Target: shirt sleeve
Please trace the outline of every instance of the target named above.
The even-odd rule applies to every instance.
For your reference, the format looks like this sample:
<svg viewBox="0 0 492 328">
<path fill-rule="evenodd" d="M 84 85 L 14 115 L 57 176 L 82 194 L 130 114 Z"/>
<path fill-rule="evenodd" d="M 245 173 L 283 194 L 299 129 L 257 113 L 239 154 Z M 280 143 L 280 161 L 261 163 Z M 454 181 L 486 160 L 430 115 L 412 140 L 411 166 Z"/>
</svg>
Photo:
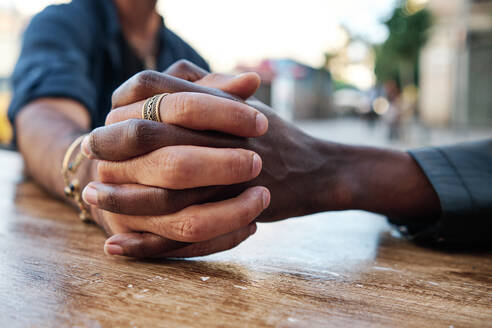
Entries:
<svg viewBox="0 0 492 328">
<path fill-rule="evenodd" d="M 8 111 L 9 119 L 13 123 L 18 112 L 28 103 L 38 98 L 45 97 L 59 97 L 68 98 L 78 101 L 90 111 L 93 118 L 96 108 L 96 91 L 94 85 L 89 77 L 90 65 L 90 56 L 93 46 L 87 20 L 84 23 L 85 15 L 79 11 L 75 12 L 73 6 L 68 5 L 50 6 L 34 17 L 24 33 L 21 52 L 11 79 L 13 90 L 13 97 Z"/>
<path fill-rule="evenodd" d="M 420 166 L 438 195 L 442 211 L 441 216 L 431 224 L 414 226 L 398 223 L 407 230 L 411 236 L 417 240 L 455 244 L 485 244 L 492 245 L 492 139 L 478 142 L 459 144 L 454 146 L 418 149 L 409 152 Z"/>
</svg>

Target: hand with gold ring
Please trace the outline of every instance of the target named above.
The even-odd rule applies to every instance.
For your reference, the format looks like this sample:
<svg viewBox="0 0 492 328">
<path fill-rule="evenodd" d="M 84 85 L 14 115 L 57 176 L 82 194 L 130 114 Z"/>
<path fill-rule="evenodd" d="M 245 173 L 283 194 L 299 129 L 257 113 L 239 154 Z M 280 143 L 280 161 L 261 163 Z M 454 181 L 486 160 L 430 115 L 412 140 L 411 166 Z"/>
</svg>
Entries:
<svg viewBox="0 0 492 328">
<path fill-rule="evenodd" d="M 195 146 L 200 142 L 189 142 L 187 146 L 186 140 L 202 139 L 198 133 L 175 125 L 202 130 L 220 130 L 231 133 L 231 127 L 222 128 L 226 120 L 236 119 L 240 136 L 257 136 L 265 132 L 268 124 L 263 114 L 237 101 L 198 92 L 175 92 L 159 102 L 160 115 L 164 121 L 173 125 L 138 119 L 125 120 L 137 114 L 145 101 L 130 104 L 113 110 L 107 118 L 108 126 L 96 129 L 84 143 L 83 150 L 89 158 L 106 159 L 110 161 L 100 160 L 97 166 L 99 179 L 86 187 L 83 194 L 85 201 L 93 206 L 93 215 L 110 236 L 116 234 L 105 247 L 107 253 L 141 257 L 158 256 L 197 256 L 231 248 L 249 236 L 257 228 L 252 222 L 268 205 L 270 197 L 268 190 L 262 187 L 253 187 L 237 193 L 237 196 L 223 201 L 212 201 L 218 197 L 217 188 L 205 186 L 220 184 L 233 184 L 250 180 L 257 176 L 261 169 L 261 159 L 252 151 L 241 149 L 226 149 Z M 141 138 L 152 131 L 159 132 L 159 138 L 168 136 L 169 146 L 150 151 L 153 142 L 150 138 L 143 144 Z M 196 192 L 190 197 L 174 189 L 201 188 L 200 199 L 207 195 L 210 202 L 197 206 Z M 159 196 L 167 198 L 167 208 L 160 208 L 157 212 L 152 200 L 158 200 Z M 123 206 L 114 200 L 116 194 L 127 198 Z M 116 136 L 110 146 L 102 136 Z M 185 144 L 181 146 L 173 145 L 173 141 L 182 138 Z M 205 133 L 210 141 L 215 137 L 210 133 Z"/>
<path fill-rule="evenodd" d="M 203 227 L 199 224 L 232 224 L 241 219 L 248 210 L 247 218 L 257 217 L 253 221 L 272 221 L 327 210 L 345 209 L 352 205 L 348 187 L 354 183 L 346 173 L 346 167 L 358 160 L 351 155 L 353 149 L 343 145 L 321 141 L 305 134 L 291 124 L 281 119 L 267 106 L 253 99 L 246 99 L 258 88 L 259 80 L 256 74 L 232 76 L 205 73 L 188 63 L 179 63 L 169 69 L 182 79 L 155 72 L 140 73 L 123 84 L 113 95 L 113 111 L 108 117 L 107 126 L 93 131 L 89 139 L 84 142 L 86 153 L 112 163 L 108 165 L 115 170 L 123 166 L 129 171 L 138 166 L 137 158 L 145 158 L 150 166 L 157 169 L 147 170 L 148 184 L 122 183 L 129 175 L 113 177 L 117 183 L 91 183 L 88 188 L 97 190 L 97 206 L 103 213 L 124 214 L 121 221 L 125 223 L 140 216 L 154 217 L 160 213 L 177 213 L 197 208 L 196 217 L 192 216 L 195 226 L 190 229 L 199 232 Z M 156 188 L 153 176 L 161 163 L 152 156 L 175 147 L 184 147 L 190 151 L 186 160 L 180 161 L 173 171 L 180 175 L 178 180 L 197 177 L 192 173 L 211 174 L 201 169 L 217 166 L 217 170 L 238 173 L 237 167 L 245 167 L 239 160 L 229 167 L 218 164 L 216 155 L 207 158 L 199 156 L 208 150 L 225 151 L 230 157 L 238 150 L 250 150 L 262 158 L 262 171 L 257 177 L 240 183 L 226 185 L 218 178 L 203 179 L 208 187 L 191 187 L 188 183 L 184 189 Z M 174 245 L 172 240 L 161 235 L 137 232 L 119 233 L 106 240 L 107 251 L 116 246 L 120 253 L 129 256 L 190 256 L 203 255 L 231 248 L 249 236 L 248 229 L 256 229 L 251 220 L 249 226 L 245 227 L 241 224 L 229 229 L 236 229 L 231 232 L 209 240 L 192 243 L 184 247 Z M 147 98 L 157 94 L 168 93 L 179 93 L 201 94 L 223 98 L 234 102 L 225 102 L 229 111 L 220 106 L 208 106 L 204 103 L 197 107 L 197 111 L 186 111 L 187 117 L 166 112 L 166 105 L 175 104 L 169 94 L 160 110 L 164 123 L 141 119 L 141 106 Z M 271 192 L 271 200 L 267 208 L 259 212 L 254 209 L 254 202 L 241 200 L 237 196 L 263 185 Z M 242 109 L 254 108 L 268 117 L 268 132 L 263 135 L 254 137 L 239 137 L 250 127 L 251 136 L 255 136 L 253 119 L 259 116 L 243 115 Z M 228 208 L 231 212 L 215 211 L 214 202 L 233 201 L 235 205 Z M 202 206 L 213 209 L 214 217 L 204 221 Z M 213 120 L 208 120 L 208 115 L 200 116 L 200 108 L 206 113 L 210 112 Z M 196 155 L 200 159 L 198 163 L 192 164 Z M 160 222 L 160 228 L 165 227 L 166 222 Z M 214 97 L 201 99 L 217 101 Z M 243 124 L 237 124 L 235 120 L 243 120 Z M 198 77 L 195 83 L 188 82 Z M 107 163 L 100 166 L 103 170 Z"/>
</svg>

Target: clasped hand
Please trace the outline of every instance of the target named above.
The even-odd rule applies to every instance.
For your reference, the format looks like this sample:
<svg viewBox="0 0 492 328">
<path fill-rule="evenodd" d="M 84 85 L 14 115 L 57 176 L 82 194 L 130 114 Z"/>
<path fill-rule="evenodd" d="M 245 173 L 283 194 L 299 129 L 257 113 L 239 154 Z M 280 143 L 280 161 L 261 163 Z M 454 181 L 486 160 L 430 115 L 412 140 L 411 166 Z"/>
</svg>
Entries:
<svg viewBox="0 0 492 328">
<path fill-rule="evenodd" d="M 83 191 L 83 199 L 89 204 L 95 221 L 111 236 L 106 242 L 105 251 L 110 254 L 137 257 L 187 257 L 204 255 L 233 248 L 256 231 L 255 219 L 272 220 L 303 213 L 304 208 L 312 208 L 312 204 L 302 204 L 301 192 L 295 192 L 292 185 L 286 186 L 285 181 L 295 179 L 301 173 L 293 163 L 300 162 L 304 170 L 317 171 L 324 163 L 307 164 L 298 158 L 311 155 L 302 150 L 313 140 L 277 117 L 265 106 L 254 106 L 246 101 L 258 88 L 260 81 L 256 74 L 250 73 L 237 76 L 210 74 L 185 61 L 180 61 L 169 68 L 164 74 L 148 71 L 136 74 L 113 93 L 113 109 L 107 117 L 105 126 L 94 130 L 83 142 L 82 150 L 93 162 L 95 174 L 94 179 Z M 146 98 L 164 92 L 171 93 L 160 102 L 159 110 L 162 123 L 141 119 L 141 108 Z M 271 189 L 291 188 L 284 194 L 278 194 L 277 200 L 269 210 Z M 267 133 L 269 121 L 275 129 L 274 133 Z M 288 203 L 297 201 L 297 207 L 290 209 Z M 261 158 L 266 156 L 268 161 L 266 167 Z"/>
</svg>

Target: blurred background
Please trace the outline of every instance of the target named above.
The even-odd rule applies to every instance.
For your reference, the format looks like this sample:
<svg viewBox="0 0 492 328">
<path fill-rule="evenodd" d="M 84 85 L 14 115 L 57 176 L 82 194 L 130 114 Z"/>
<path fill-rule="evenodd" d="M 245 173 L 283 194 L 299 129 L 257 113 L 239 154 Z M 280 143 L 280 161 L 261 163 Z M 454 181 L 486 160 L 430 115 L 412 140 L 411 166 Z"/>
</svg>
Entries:
<svg viewBox="0 0 492 328">
<path fill-rule="evenodd" d="M 402 148 L 492 137 L 492 0 L 336 0 L 272 1 L 250 0 L 246 2 L 220 0 L 194 1 L 190 12 L 190 1 L 160 0 L 158 6 L 167 26 L 187 41 L 207 59 L 214 71 L 230 73 L 257 71 L 262 79 L 262 85 L 256 96 L 274 108 L 285 118 L 292 121 L 310 134 L 335 141 L 379 145 Z M 68 2 L 48 0 L 0 0 L 0 142 L 7 146 L 12 134 L 6 115 L 10 97 L 9 78 L 19 52 L 23 30 L 32 16 L 49 4 Z"/>
</svg>

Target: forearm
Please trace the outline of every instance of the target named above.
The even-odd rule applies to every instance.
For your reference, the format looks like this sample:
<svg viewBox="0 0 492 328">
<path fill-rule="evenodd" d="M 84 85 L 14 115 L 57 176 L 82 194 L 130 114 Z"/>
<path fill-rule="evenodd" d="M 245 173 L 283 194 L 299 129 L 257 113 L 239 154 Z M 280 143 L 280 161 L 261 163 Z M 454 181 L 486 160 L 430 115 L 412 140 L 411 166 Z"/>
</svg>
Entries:
<svg viewBox="0 0 492 328">
<path fill-rule="evenodd" d="M 40 100 L 27 105 L 19 114 L 16 119 L 17 143 L 24 159 L 27 171 L 37 182 L 53 195 L 60 198 L 64 198 L 64 183 L 61 172 L 63 157 L 70 144 L 79 136 L 87 132 L 89 127 L 89 121 L 84 109 L 79 105 L 73 102 L 60 100 Z M 88 160 L 78 169 L 77 177 L 84 186 L 89 180 L 91 175 L 91 168 Z"/>
<path fill-rule="evenodd" d="M 337 172 L 337 184 L 336 193 L 338 197 L 337 201 L 338 209 L 359 209 L 399 218 L 417 220 L 427 220 L 438 217 L 440 210 L 439 200 L 436 193 L 418 165 L 410 155 L 405 152 L 379 148 L 354 146 L 338 146 L 339 168 Z M 333 193 L 322 194 L 321 201 L 333 207 Z M 331 144 L 328 148 L 333 152 Z"/>
</svg>

